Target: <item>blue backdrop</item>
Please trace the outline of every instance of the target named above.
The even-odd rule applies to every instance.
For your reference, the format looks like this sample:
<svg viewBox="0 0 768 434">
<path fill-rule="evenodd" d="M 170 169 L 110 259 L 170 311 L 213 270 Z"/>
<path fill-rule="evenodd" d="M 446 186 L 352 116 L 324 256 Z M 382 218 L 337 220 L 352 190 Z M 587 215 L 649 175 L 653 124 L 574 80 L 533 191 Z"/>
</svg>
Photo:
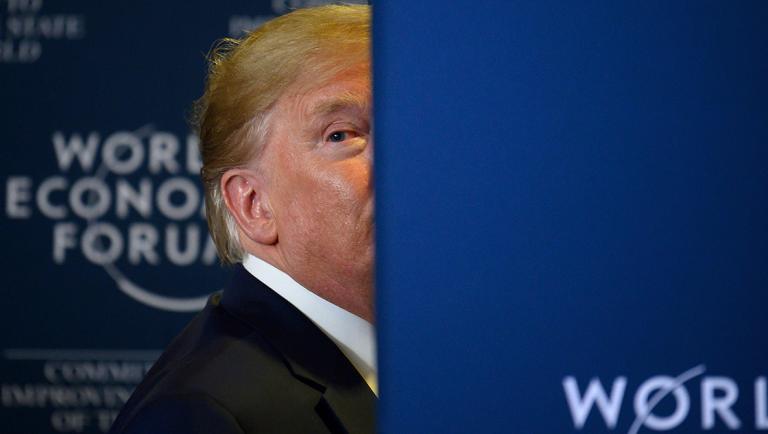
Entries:
<svg viewBox="0 0 768 434">
<path fill-rule="evenodd" d="M 649 432 L 768 431 L 767 397 L 768 277 L 768 3 L 759 1 L 527 2 L 459 2 L 390 0 L 375 5 L 375 53 L 378 282 L 381 389 L 380 424 L 382 432 L 471 433 Z"/>
<path fill-rule="evenodd" d="M 201 190 L 196 176 L 199 168 L 195 136 L 190 136 L 186 121 L 192 101 L 202 94 L 206 53 L 217 38 L 242 35 L 242 31 L 295 7 L 319 2 L 278 0 L 204 2 L 0 0 L 0 198 L 2 202 L 2 314 L 0 318 L 0 429 L 1 433 L 103 432 L 158 353 L 202 305 L 206 295 L 222 287 L 228 273 L 217 265 L 201 214 Z"/>
<path fill-rule="evenodd" d="M 542 432 L 768 431 L 767 338 L 768 164 L 768 5 L 761 1 L 537 2 L 407 2 L 392 0 L 375 5 L 375 53 L 378 293 L 381 402 L 379 420 L 382 433 Z M 227 275 L 214 262 L 201 217 L 195 139 L 185 126 L 189 105 L 201 93 L 207 51 L 213 41 L 313 1 L 135 2 L 0 0 L 0 189 L 2 229 L 3 314 L 0 318 L 0 433 L 103 432 L 153 359 L 199 307 L 203 296 L 221 286 Z"/>
</svg>

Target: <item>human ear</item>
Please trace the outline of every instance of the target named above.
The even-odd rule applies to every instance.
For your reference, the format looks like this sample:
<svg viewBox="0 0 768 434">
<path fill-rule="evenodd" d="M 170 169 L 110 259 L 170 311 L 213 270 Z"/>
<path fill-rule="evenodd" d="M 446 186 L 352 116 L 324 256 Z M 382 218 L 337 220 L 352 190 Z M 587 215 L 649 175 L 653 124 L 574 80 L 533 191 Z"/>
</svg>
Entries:
<svg viewBox="0 0 768 434">
<path fill-rule="evenodd" d="M 220 187 L 227 207 L 234 218 L 242 234 L 258 244 L 271 245 L 277 243 L 277 226 L 269 202 L 268 195 L 265 189 L 265 184 L 261 176 L 249 169 L 236 168 L 228 170 L 222 175 Z"/>
</svg>

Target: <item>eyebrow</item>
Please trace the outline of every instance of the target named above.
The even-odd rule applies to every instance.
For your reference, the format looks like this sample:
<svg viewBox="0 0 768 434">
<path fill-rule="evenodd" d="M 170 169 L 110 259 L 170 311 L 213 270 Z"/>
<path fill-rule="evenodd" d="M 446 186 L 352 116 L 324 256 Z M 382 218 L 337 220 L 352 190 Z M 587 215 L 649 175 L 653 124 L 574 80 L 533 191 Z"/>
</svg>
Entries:
<svg viewBox="0 0 768 434">
<path fill-rule="evenodd" d="M 350 93 L 344 93 L 339 95 L 335 95 L 326 99 L 322 100 L 312 107 L 308 112 L 312 116 L 324 116 L 348 109 L 350 108 L 361 111 L 365 111 L 369 109 L 368 97 Z"/>
</svg>

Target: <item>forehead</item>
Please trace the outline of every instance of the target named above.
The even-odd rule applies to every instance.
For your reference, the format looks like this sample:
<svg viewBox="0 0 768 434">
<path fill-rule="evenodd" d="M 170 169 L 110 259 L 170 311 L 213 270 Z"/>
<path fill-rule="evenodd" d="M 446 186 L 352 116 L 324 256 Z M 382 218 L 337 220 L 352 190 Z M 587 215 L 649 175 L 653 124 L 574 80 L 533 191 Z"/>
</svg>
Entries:
<svg viewBox="0 0 768 434">
<path fill-rule="evenodd" d="M 338 92 L 332 92 L 320 95 L 308 95 L 305 102 L 299 106 L 302 111 L 301 115 L 306 118 L 322 118 L 337 113 L 350 110 L 357 112 L 368 112 L 370 108 L 370 92 L 364 90 L 356 91 L 347 89 L 343 89 Z"/>
<path fill-rule="evenodd" d="M 328 114 L 351 108 L 366 111 L 370 110 L 371 92 L 369 64 L 363 64 L 340 72 L 323 79 L 306 75 L 298 78 L 291 91 L 286 94 L 284 100 L 288 108 L 296 114 L 306 118 L 321 117 Z"/>
</svg>

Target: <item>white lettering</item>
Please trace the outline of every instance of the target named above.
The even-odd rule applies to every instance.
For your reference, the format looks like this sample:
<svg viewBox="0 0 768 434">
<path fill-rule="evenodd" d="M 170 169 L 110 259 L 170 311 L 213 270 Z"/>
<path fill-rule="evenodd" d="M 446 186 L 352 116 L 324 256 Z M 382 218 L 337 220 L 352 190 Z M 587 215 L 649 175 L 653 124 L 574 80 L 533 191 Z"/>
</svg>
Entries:
<svg viewBox="0 0 768 434">
<path fill-rule="evenodd" d="M 766 377 L 758 377 L 755 381 L 754 387 L 755 397 L 755 428 L 761 430 L 768 430 L 768 382 Z"/>
<path fill-rule="evenodd" d="M 151 136 L 149 142 L 150 148 L 149 169 L 151 173 L 156 174 L 164 169 L 169 173 L 174 174 L 179 171 L 179 165 L 176 159 L 179 149 L 179 142 L 175 135 L 169 133 L 159 132 Z"/>
<path fill-rule="evenodd" d="M 199 255 L 200 243 L 200 235 L 199 227 L 194 224 L 188 225 L 186 229 L 186 251 L 181 250 L 179 238 L 179 229 L 177 225 L 173 224 L 168 226 L 166 236 L 166 255 L 170 261 L 176 265 L 191 265 Z"/>
<path fill-rule="evenodd" d="M 84 36 L 84 17 L 75 15 L 56 14 L 52 15 L 30 15 L 10 17 L 6 20 L 7 36 L 11 38 L 18 39 L 24 38 L 31 39 L 48 39 L 52 40 L 61 39 L 77 39 Z"/>
<path fill-rule="evenodd" d="M 66 258 L 66 250 L 76 247 L 75 234 L 77 229 L 74 223 L 58 223 L 54 225 L 53 234 L 53 259 L 56 264 L 63 264 Z"/>
<path fill-rule="evenodd" d="M 42 53 L 42 46 L 39 41 L 31 40 L 23 40 L 17 41 L 8 40 L 0 42 L 0 62 L 11 63 L 15 62 L 22 63 L 32 63 L 39 59 Z"/>
<path fill-rule="evenodd" d="M 141 381 L 146 371 L 146 363 L 132 362 L 66 362 L 50 361 L 45 363 L 43 370 L 45 378 L 50 382 L 55 384 L 60 383 L 67 383 L 71 384 L 84 383 L 97 383 L 108 384 L 116 382 L 131 383 L 137 383 Z"/>
<path fill-rule="evenodd" d="M 131 224 L 129 231 L 129 253 L 128 251 L 129 262 L 133 264 L 139 264 L 142 258 L 152 265 L 157 265 L 160 261 L 156 251 L 156 246 L 159 238 L 157 230 L 152 225 L 141 223 Z"/>
<path fill-rule="evenodd" d="M 176 220 L 182 220 L 188 218 L 196 212 L 200 199 L 198 190 L 194 184 L 189 179 L 180 177 L 175 177 L 169 179 L 160 186 L 157 193 L 157 205 L 159 210 L 167 217 Z M 183 199 L 180 205 L 175 205 L 170 197 L 177 192 L 182 194 Z"/>
<path fill-rule="evenodd" d="M 50 424 L 53 429 L 59 432 L 83 432 L 86 428 L 88 424 L 88 417 L 85 411 L 56 411 L 51 414 Z"/>
<path fill-rule="evenodd" d="M 6 215 L 10 218 L 22 219 L 31 217 L 31 209 L 26 204 L 30 199 L 30 190 L 32 182 L 31 178 L 22 176 L 13 176 L 8 178 L 6 186 L 6 202 L 5 207 Z"/>
<path fill-rule="evenodd" d="M 87 172 L 92 170 L 99 142 L 99 136 L 97 132 L 92 132 L 88 135 L 87 142 L 83 143 L 83 137 L 76 133 L 71 135 L 68 141 L 62 133 L 58 131 L 53 134 L 52 139 L 57 160 L 60 170 L 65 172 L 69 170 L 71 164 L 73 159 L 76 157 L 83 171 Z"/>
<path fill-rule="evenodd" d="M 580 396 L 578 385 L 575 378 L 568 376 L 563 381 L 563 387 L 565 391 L 567 401 L 571 414 L 576 429 L 581 429 L 584 425 L 594 405 L 596 404 L 608 428 L 613 429 L 617 423 L 627 381 L 625 377 L 619 377 L 615 379 L 612 386 L 610 398 L 607 395 L 599 379 L 595 378 L 591 379 L 583 396 Z"/>
<path fill-rule="evenodd" d="M 686 418 L 690 408 L 690 399 L 687 390 L 681 385 L 675 383 L 675 379 L 667 376 L 655 376 L 645 381 L 639 388 L 635 395 L 634 406 L 635 411 L 639 418 L 645 417 L 643 425 L 654 430 L 669 430 L 674 428 L 680 424 Z M 665 393 L 671 391 L 676 401 L 676 407 L 674 412 L 669 416 L 665 417 L 661 417 L 653 415 L 650 405 L 650 394 L 658 389 L 660 393 Z"/>
<path fill-rule="evenodd" d="M 193 134 L 187 135 L 187 159 L 186 163 L 188 172 L 194 175 L 199 175 L 202 166 L 202 162 L 201 157 L 199 151 L 199 137 Z"/>
<path fill-rule="evenodd" d="M 34 13 L 40 10 L 43 0 L 7 0 L 8 5 L 7 9 L 9 13 L 18 13 L 22 12 L 27 13 Z"/>
<path fill-rule="evenodd" d="M 724 377 L 705 377 L 701 383 L 702 427 L 705 429 L 712 429 L 715 425 L 715 413 L 717 413 L 727 426 L 732 430 L 740 429 L 741 423 L 731 408 L 738 398 L 739 393 L 738 387 L 732 379 Z M 717 390 L 722 391 L 725 395 L 718 397 L 715 393 Z"/>
<path fill-rule="evenodd" d="M 121 255 L 123 248 L 123 239 L 119 231 L 112 225 L 104 223 L 96 223 L 88 226 L 84 232 L 81 241 L 81 248 L 85 257 L 90 261 L 99 265 L 105 265 L 113 262 Z M 101 241 L 105 239 L 109 241 L 105 243 Z"/>
<path fill-rule="evenodd" d="M 33 408 L 56 407 L 99 407 L 120 408 L 128 399 L 132 391 L 129 385 L 95 387 L 91 386 L 77 386 L 38 384 L 1 384 L 0 389 L 3 407 L 24 407 Z"/>
<path fill-rule="evenodd" d="M 152 212 L 152 202 L 151 198 L 152 192 L 152 183 L 147 179 L 143 177 L 139 183 L 139 191 L 135 190 L 128 182 L 122 179 L 118 179 L 116 185 L 116 213 L 118 217 L 123 219 L 127 217 L 130 210 L 129 205 L 140 215 L 145 218 L 150 217 Z"/>
<path fill-rule="evenodd" d="M 144 158 L 144 148 L 140 140 L 135 134 L 128 132 L 116 132 L 108 137 L 104 143 L 102 152 L 103 162 L 114 174 L 128 174 L 137 170 L 141 165 Z M 124 155 L 128 151 L 128 158 L 123 159 L 119 158 Z M 123 150 L 118 152 L 121 148 Z"/>
<path fill-rule="evenodd" d="M 111 200 L 110 192 L 106 184 L 102 181 L 96 178 L 82 178 L 75 182 L 70 191 L 69 198 L 70 207 L 75 214 L 84 219 L 94 219 L 103 216 L 109 208 Z M 85 192 L 89 192 L 87 203 L 83 198 Z"/>
<path fill-rule="evenodd" d="M 36 195 L 36 200 L 37 206 L 41 213 L 47 217 L 53 219 L 60 219 L 66 217 L 67 213 L 67 208 L 60 205 L 55 205 L 51 203 L 50 198 L 51 193 L 56 190 L 62 191 L 66 189 L 68 184 L 67 180 L 65 178 L 58 176 L 54 176 L 43 181 L 38 188 Z"/>
</svg>

